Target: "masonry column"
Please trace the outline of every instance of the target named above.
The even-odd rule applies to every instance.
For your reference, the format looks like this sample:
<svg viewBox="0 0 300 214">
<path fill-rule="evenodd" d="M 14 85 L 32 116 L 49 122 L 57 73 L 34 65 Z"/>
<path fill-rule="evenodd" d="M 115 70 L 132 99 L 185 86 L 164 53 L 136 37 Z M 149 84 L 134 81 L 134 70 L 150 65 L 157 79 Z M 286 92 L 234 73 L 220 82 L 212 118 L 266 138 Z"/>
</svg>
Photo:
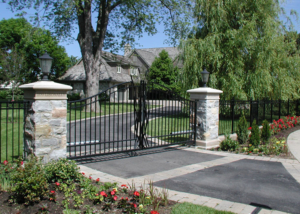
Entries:
<svg viewBox="0 0 300 214">
<path fill-rule="evenodd" d="M 197 111 L 196 119 L 197 117 L 196 139 L 196 146 L 206 149 L 214 148 L 219 146 L 220 141 L 218 137 L 219 121 L 219 96 L 223 91 L 207 87 L 198 88 L 189 90 L 186 92 L 190 93 L 190 99 L 197 102 Z"/>
<path fill-rule="evenodd" d="M 24 99 L 30 102 L 28 110 L 25 116 L 25 122 L 24 139 L 25 137 L 24 148 L 25 154 L 30 154 L 32 153 L 39 157 L 43 157 L 43 162 L 46 163 L 53 159 L 66 158 L 66 145 L 67 129 L 66 125 L 67 113 L 67 91 L 72 90 L 71 86 L 61 84 L 50 81 L 40 81 L 19 86 L 24 92 Z"/>
</svg>

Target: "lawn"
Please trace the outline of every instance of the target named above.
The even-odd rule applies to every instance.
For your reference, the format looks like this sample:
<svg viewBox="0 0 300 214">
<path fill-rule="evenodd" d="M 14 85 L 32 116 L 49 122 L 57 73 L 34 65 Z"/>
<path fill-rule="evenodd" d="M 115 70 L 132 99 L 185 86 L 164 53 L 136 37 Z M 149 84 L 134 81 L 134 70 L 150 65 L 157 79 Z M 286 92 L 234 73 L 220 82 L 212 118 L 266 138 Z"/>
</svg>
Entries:
<svg viewBox="0 0 300 214">
<path fill-rule="evenodd" d="M 10 160 L 14 157 L 22 156 L 23 152 L 23 115 L 24 113 L 22 109 L 8 110 L 3 110 L 1 109 L 0 137 L 0 159 L 2 163 L 5 160 Z"/>
<path fill-rule="evenodd" d="M 119 103 L 101 102 L 100 104 L 100 108 L 101 112 L 97 113 L 93 112 L 88 112 L 90 107 L 89 104 L 87 108 L 84 108 L 85 104 L 85 102 L 80 103 L 76 103 L 76 106 L 73 102 L 70 106 L 70 102 L 68 105 L 68 111 L 67 120 L 70 121 L 82 119 L 87 118 L 92 118 L 94 117 L 107 115 L 114 114 L 121 114 L 134 111 L 134 104 L 132 103 Z M 150 105 L 149 108 L 154 108 L 159 107 L 159 105 Z M 71 115 L 70 117 L 70 113 L 71 111 Z"/>
</svg>

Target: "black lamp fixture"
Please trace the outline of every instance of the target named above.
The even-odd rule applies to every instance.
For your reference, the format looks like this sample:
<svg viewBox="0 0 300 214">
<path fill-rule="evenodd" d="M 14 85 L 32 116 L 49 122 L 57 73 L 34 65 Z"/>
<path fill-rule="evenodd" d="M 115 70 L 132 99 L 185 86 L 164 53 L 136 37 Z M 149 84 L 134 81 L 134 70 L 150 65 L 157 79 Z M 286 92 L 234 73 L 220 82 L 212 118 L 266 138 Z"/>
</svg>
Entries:
<svg viewBox="0 0 300 214">
<path fill-rule="evenodd" d="M 49 79 L 48 80 L 48 75 L 49 75 L 52 64 L 52 62 L 53 58 L 49 56 L 47 52 L 43 55 L 44 56 L 39 57 L 40 61 L 40 65 L 43 76 L 42 81 L 48 81 Z"/>
<path fill-rule="evenodd" d="M 207 87 L 206 86 L 207 81 L 208 83 L 209 75 L 210 74 L 206 69 L 205 67 L 204 69 L 201 73 L 202 77 L 203 84 L 204 83 L 203 87 Z"/>
</svg>

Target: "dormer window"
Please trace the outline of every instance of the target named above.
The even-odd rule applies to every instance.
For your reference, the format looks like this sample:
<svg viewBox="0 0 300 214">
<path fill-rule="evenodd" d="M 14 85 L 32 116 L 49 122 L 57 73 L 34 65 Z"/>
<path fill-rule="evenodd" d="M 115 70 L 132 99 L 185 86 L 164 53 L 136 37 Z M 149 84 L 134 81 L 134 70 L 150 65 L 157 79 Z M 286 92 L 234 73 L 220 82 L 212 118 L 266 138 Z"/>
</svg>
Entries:
<svg viewBox="0 0 300 214">
<path fill-rule="evenodd" d="M 136 68 L 130 68 L 130 75 L 135 76 L 139 75 L 138 74 L 138 69 Z"/>
<path fill-rule="evenodd" d="M 117 73 L 121 73 L 121 69 L 122 69 L 120 65 L 118 65 L 117 68 Z"/>
</svg>

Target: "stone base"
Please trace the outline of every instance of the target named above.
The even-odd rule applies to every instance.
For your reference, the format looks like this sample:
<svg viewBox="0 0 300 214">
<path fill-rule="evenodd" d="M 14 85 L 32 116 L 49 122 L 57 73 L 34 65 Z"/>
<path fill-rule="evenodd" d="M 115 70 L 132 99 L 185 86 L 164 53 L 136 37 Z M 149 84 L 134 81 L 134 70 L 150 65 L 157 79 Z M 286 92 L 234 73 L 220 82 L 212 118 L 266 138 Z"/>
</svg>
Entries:
<svg viewBox="0 0 300 214">
<path fill-rule="evenodd" d="M 206 141 L 200 140 L 196 140 L 196 145 L 194 145 L 198 148 L 207 149 L 217 148 L 221 145 L 219 145 L 221 141 L 220 139 L 216 139 L 212 140 L 208 140 Z"/>
</svg>

